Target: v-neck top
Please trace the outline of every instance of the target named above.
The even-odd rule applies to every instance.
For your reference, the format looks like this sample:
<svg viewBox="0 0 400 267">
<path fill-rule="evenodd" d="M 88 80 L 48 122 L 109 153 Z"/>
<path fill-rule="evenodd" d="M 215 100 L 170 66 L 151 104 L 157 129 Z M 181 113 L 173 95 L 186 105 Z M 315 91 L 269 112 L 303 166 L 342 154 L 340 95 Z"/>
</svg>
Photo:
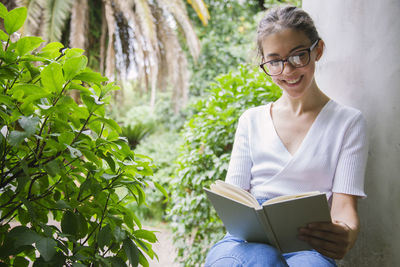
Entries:
<svg viewBox="0 0 400 267">
<path fill-rule="evenodd" d="M 239 120 L 227 175 L 226 181 L 249 191 L 257 198 L 268 198 L 317 190 L 327 194 L 329 200 L 334 192 L 354 195 L 365 197 L 364 188 L 364 178 L 368 149 L 368 145 L 366 133 L 366 121 L 359 110 L 339 104 L 331 99 L 325 105 L 319 113 L 305 136 L 301 144 L 293 155 L 285 147 L 275 129 L 270 113 L 271 103 L 261 106 L 252 108 L 243 113 Z"/>
</svg>

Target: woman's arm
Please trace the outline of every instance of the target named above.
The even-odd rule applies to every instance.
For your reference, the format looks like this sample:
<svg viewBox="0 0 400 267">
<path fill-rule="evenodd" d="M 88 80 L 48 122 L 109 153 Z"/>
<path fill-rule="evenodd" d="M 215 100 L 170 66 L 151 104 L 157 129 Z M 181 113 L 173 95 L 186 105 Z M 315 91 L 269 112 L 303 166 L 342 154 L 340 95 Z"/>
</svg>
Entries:
<svg viewBox="0 0 400 267">
<path fill-rule="evenodd" d="M 306 227 L 299 230 L 299 238 L 307 242 L 315 249 L 323 255 L 336 259 L 342 259 L 345 255 L 353 246 L 356 240 L 359 229 L 359 221 L 357 211 L 357 196 L 337 193 L 333 193 L 331 212 L 332 223 L 314 223 L 310 224 Z"/>
</svg>

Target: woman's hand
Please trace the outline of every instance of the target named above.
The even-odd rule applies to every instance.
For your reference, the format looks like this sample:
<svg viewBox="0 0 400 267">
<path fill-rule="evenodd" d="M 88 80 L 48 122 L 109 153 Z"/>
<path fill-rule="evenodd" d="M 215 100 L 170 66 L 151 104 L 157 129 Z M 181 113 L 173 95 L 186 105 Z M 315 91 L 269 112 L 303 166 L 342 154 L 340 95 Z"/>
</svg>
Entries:
<svg viewBox="0 0 400 267">
<path fill-rule="evenodd" d="M 307 242 L 316 250 L 322 254 L 331 258 L 338 259 L 342 259 L 345 255 L 353 246 L 357 238 L 359 230 L 359 221 L 357 211 L 357 196 L 338 193 L 333 193 L 332 199 L 331 212 L 332 222 L 320 223 L 316 222 L 310 224 L 303 228 L 299 229 L 299 238 Z"/>
<path fill-rule="evenodd" d="M 313 223 L 306 226 L 308 227 L 300 228 L 299 231 L 299 239 L 303 240 L 310 244 L 313 248 L 322 254 L 331 258 L 336 259 L 342 259 L 345 255 L 353 246 L 356 240 L 358 232 L 358 229 L 353 229 L 343 222 L 335 220 L 331 223 Z"/>
</svg>

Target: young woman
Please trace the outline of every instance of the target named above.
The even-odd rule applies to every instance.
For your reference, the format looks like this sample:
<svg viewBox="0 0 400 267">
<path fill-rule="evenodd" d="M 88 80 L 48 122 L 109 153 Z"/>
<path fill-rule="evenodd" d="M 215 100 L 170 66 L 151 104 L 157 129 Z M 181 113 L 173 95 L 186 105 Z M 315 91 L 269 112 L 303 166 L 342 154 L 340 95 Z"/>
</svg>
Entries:
<svg viewBox="0 0 400 267">
<path fill-rule="evenodd" d="M 206 261 L 205 267 L 216 266 L 336 266 L 334 259 L 341 259 L 351 248 L 355 242 L 359 228 L 359 221 L 357 213 L 357 198 L 366 196 L 363 190 L 367 153 L 366 123 L 360 111 L 340 104 L 326 96 L 318 87 L 314 78 L 315 64 L 323 56 L 324 43 L 319 36 L 312 20 L 307 13 L 297 7 L 283 7 L 270 10 L 258 25 L 258 47 L 262 60 L 261 68 L 282 90 L 282 95 L 276 102 L 249 109 L 240 117 L 235 139 L 226 181 L 249 191 L 261 202 L 272 197 L 317 190 L 325 192 L 331 206 L 332 223 L 315 222 L 300 228 L 298 238 L 310 244 L 313 250 L 281 254 L 274 248 L 266 244 L 246 242 L 229 234 L 210 249 Z"/>
</svg>

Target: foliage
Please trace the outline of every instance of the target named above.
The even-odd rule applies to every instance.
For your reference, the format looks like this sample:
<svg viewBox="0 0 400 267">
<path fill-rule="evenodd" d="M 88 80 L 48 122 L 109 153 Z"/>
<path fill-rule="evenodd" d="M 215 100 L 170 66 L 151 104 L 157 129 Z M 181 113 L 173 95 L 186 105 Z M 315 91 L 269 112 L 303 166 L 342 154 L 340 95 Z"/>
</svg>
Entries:
<svg viewBox="0 0 400 267">
<path fill-rule="evenodd" d="M 122 130 L 122 136 L 126 137 L 131 148 L 131 149 L 135 149 L 142 139 L 143 139 L 148 135 L 152 133 L 155 129 L 155 125 L 153 124 L 147 123 L 143 123 L 139 121 L 139 122 L 136 123 L 132 125 L 128 125 L 123 127 Z"/>
<path fill-rule="evenodd" d="M 105 107 L 110 99 L 109 93 L 119 88 L 101 75 L 86 68 L 87 60 L 81 49 L 64 49 L 61 43 L 50 43 L 37 52 L 32 52 L 40 46 L 43 41 L 40 37 L 24 37 L 13 42 L 9 37 L 22 27 L 27 13 L 26 8 L 19 8 L 9 11 L 0 3 L 0 17 L 4 19 L 4 31 L 0 30 L 1 47 L 0 52 L 0 123 L 1 127 L 0 142 L 0 266 L 28 266 L 29 262 L 34 262 L 34 266 L 125 266 L 128 260 L 132 266 L 148 266 L 146 255 L 152 259 L 155 255 L 150 244 L 156 241 L 155 233 L 143 229 L 135 211 L 128 208 L 131 202 L 145 203 L 145 194 L 143 188 L 147 185 L 152 172 L 149 160 L 134 153 L 124 138 L 120 137 L 121 129 L 115 121 L 105 116 Z M 83 104 L 77 105 L 68 94 L 72 90 L 79 90 Z"/>
<path fill-rule="evenodd" d="M 238 70 L 217 77 L 216 82 L 211 85 L 208 98 L 199 101 L 194 105 L 197 112 L 186 124 L 182 132 L 184 143 L 181 148 L 181 153 L 177 161 L 179 165 L 175 178 L 171 183 L 170 192 L 172 192 L 170 203 L 169 218 L 174 231 L 175 242 L 180 260 L 184 262 L 185 266 L 198 266 L 204 262 L 206 253 L 210 246 L 222 237 L 223 231 L 222 225 L 208 201 L 203 191 L 203 186 L 209 186 L 211 182 L 217 179 L 225 179 L 238 118 L 242 112 L 250 107 L 260 105 L 277 99 L 280 95 L 280 90 L 277 86 L 272 84 L 271 79 L 258 70 L 245 66 L 240 66 Z"/>
<path fill-rule="evenodd" d="M 207 27 L 203 27 L 198 24 L 197 28 L 202 47 L 200 56 L 197 61 L 191 64 L 193 73 L 190 84 L 191 84 L 190 90 L 193 95 L 204 95 L 204 90 L 215 77 L 222 73 L 226 73 L 231 70 L 236 69 L 239 64 L 247 62 L 253 59 L 256 55 L 248 52 L 254 50 L 256 26 L 257 17 L 256 14 L 261 11 L 258 1 L 251 0 L 242 2 L 234 0 L 227 1 L 209 0 L 207 2 L 209 9 L 211 18 Z M 192 11 L 192 19 L 194 22 L 196 18 Z"/>
</svg>

